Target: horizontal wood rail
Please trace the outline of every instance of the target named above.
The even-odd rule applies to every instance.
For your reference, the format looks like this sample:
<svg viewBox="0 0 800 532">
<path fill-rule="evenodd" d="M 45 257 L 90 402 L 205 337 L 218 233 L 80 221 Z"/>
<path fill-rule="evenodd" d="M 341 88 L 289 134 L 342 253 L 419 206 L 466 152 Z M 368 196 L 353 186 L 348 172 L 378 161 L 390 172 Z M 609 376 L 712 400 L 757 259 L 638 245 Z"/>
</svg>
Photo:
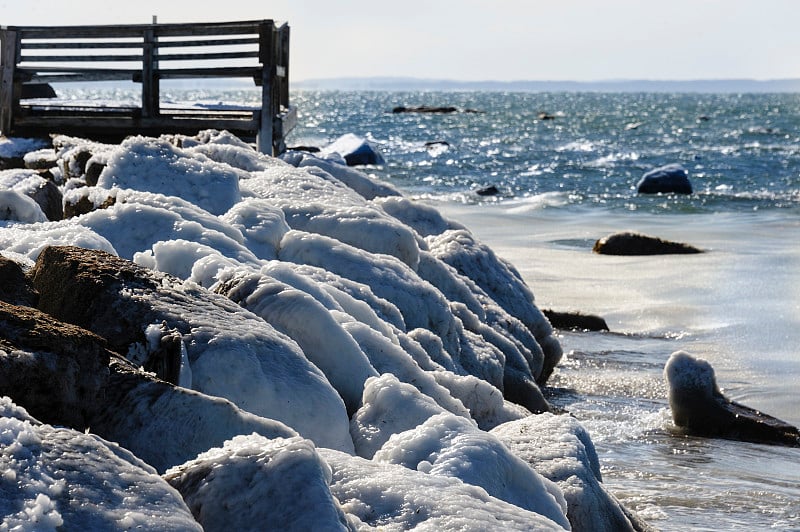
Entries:
<svg viewBox="0 0 800 532">
<path fill-rule="evenodd" d="M 0 26 L 0 132 L 7 136 L 35 136 L 57 133 L 108 139 L 122 138 L 131 134 L 158 135 L 168 133 L 194 134 L 203 129 L 225 129 L 248 140 L 254 140 L 263 153 L 277 154 L 285 150 L 285 135 L 295 126 L 296 112 L 289 102 L 289 26 L 269 20 L 211 23 L 84 26 Z M 261 91 L 261 107 L 212 109 L 161 105 L 160 80 L 197 79 L 200 88 L 203 79 L 250 78 Z M 57 99 L 53 101 L 31 100 L 28 93 L 47 84 L 101 81 L 129 81 L 141 84 L 141 106 L 76 104 Z"/>
</svg>

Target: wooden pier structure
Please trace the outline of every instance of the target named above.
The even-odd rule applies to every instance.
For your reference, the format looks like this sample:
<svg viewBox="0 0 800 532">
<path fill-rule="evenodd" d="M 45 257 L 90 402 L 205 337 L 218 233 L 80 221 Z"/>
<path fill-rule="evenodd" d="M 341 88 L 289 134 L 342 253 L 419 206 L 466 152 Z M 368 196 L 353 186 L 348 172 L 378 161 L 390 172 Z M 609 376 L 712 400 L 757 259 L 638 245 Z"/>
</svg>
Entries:
<svg viewBox="0 0 800 532">
<path fill-rule="evenodd" d="M 275 155 L 285 150 L 285 136 L 296 124 L 296 109 L 289 105 L 289 26 L 269 20 L 239 22 L 85 26 L 0 26 L 0 132 L 6 136 L 42 136 L 55 133 L 117 141 L 129 135 L 193 134 L 206 129 L 227 130 L 245 140 L 255 142 L 260 152 Z M 261 91 L 261 106 L 237 107 L 232 105 L 200 106 L 188 102 L 163 104 L 161 82 L 165 80 L 197 80 L 197 88 L 202 88 L 205 80 L 250 78 Z M 141 102 L 73 102 L 63 99 L 44 100 L 38 94 L 62 83 L 131 81 L 141 86 Z"/>
</svg>

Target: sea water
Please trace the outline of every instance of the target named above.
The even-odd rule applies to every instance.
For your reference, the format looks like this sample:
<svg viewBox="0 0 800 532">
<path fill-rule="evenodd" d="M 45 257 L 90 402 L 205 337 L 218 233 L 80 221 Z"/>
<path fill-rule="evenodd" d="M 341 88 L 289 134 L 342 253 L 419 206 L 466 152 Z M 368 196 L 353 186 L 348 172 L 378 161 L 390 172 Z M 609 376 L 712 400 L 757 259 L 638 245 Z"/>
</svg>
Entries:
<svg viewBox="0 0 800 532">
<path fill-rule="evenodd" d="M 599 451 L 605 483 L 622 501 L 661 530 L 800 530 L 800 449 L 683 436 L 672 428 L 662 367 L 672 351 L 683 350 L 710 361 L 726 396 L 800 426 L 800 94 L 646 94 L 451 92 L 300 92 L 293 96 L 301 117 L 289 143 L 321 146 L 348 132 L 372 140 L 388 162 L 365 171 L 395 184 L 407 194 L 431 204 L 467 226 L 501 256 L 511 261 L 530 285 L 541 308 L 598 314 L 607 320 L 611 333 L 560 333 L 565 356 L 546 389 L 550 402 L 576 416 L 590 432 Z M 707 252 L 698 256 L 610 257 L 591 253 L 595 239 L 623 229 L 693 244 Z M 674 162 L 687 169 L 695 194 L 637 196 L 636 183 L 647 170 Z M 456 106 L 461 112 L 446 114 L 392 113 L 394 106 Z M 490 197 L 476 192 L 492 184 L 498 192 Z"/>
<path fill-rule="evenodd" d="M 597 314 L 608 322 L 610 333 L 560 332 L 565 355 L 544 392 L 554 406 L 574 414 L 590 432 L 599 453 L 606 487 L 655 527 L 664 530 L 800 530 L 800 449 L 687 437 L 673 430 L 662 369 L 670 353 L 680 349 L 710 361 L 726 396 L 800 426 L 800 180 L 800 94 L 708 94 L 429 92 L 301 92 L 291 94 L 300 122 L 288 139 L 289 145 L 324 146 L 343 134 L 354 133 L 376 144 L 387 164 L 363 170 L 397 186 L 407 195 L 433 205 L 465 225 L 503 257 L 512 262 L 532 288 L 539 308 Z M 591 253 L 595 239 L 623 229 L 693 244 L 707 252 L 700 255 L 612 258 Z M 694 187 L 693 195 L 637 195 L 635 185 L 645 171 L 672 162 L 685 166 Z M 259 91 L 179 91 L 167 91 L 165 103 L 190 100 L 206 105 L 237 102 L 258 105 Z M 392 113 L 394 106 L 456 106 L 461 112 L 442 114 Z M 73 98 L 104 99 L 104 92 L 73 92 Z M 498 191 L 492 196 L 477 193 L 492 184 Z"/>
</svg>

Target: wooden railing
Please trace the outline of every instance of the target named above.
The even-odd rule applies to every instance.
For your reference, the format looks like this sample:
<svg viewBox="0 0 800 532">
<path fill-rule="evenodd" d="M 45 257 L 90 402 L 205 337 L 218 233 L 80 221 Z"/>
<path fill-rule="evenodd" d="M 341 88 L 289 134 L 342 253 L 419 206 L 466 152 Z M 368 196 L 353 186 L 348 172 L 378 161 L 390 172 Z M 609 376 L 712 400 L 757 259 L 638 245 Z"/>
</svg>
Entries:
<svg viewBox="0 0 800 532">
<path fill-rule="evenodd" d="M 0 132 L 7 136 L 34 136 L 57 133 L 108 139 L 121 138 L 131 134 L 157 135 L 171 133 L 193 134 L 204 129 L 224 129 L 256 143 L 261 152 L 275 154 L 285 149 L 285 136 L 295 123 L 296 113 L 289 103 L 289 26 L 269 20 L 216 23 L 39 27 L 0 26 Z M 199 107 L 190 103 L 162 105 L 161 81 L 197 79 L 197 88 L 203 88 L 203 79 L 250 78 L 261 91 L 261 108 L 226 105 Z M 141 103 L 137 105 L 106 101 L 101 105 L 84 102 L 77 103 L 59 99 L 52 100 L 30 99 L 40 89 L 64 83 L 126 81 L 141 84 Z"/>
</svg>

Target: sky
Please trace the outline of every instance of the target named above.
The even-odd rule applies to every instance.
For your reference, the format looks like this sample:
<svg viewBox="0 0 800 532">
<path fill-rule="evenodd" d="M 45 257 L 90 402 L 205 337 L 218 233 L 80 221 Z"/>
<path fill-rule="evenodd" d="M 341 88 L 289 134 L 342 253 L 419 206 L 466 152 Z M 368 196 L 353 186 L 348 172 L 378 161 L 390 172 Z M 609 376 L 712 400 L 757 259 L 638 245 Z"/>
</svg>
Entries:
<svg viewBox="0 0 800 532">
<path fill-rule="evenodd" d="M 0 0 L 0 25 L 52 25 L 150 23 L 155 14 L 162 23 L 274 19 L 288 22 L 291 28 L 291 80 L 345 77 L 409 77 L 474 81 L 551 80 L 598 81 L 628 79 L 673 80 L 714 79 L 773 79 L 800 78 L 800 31 L 796 31 L 800 12 L 799 0 L 673 0 L 665 2 L 638 0 L 372 0 L 258 0 L 254 1 L 162 0 Z"/>
</svg>

